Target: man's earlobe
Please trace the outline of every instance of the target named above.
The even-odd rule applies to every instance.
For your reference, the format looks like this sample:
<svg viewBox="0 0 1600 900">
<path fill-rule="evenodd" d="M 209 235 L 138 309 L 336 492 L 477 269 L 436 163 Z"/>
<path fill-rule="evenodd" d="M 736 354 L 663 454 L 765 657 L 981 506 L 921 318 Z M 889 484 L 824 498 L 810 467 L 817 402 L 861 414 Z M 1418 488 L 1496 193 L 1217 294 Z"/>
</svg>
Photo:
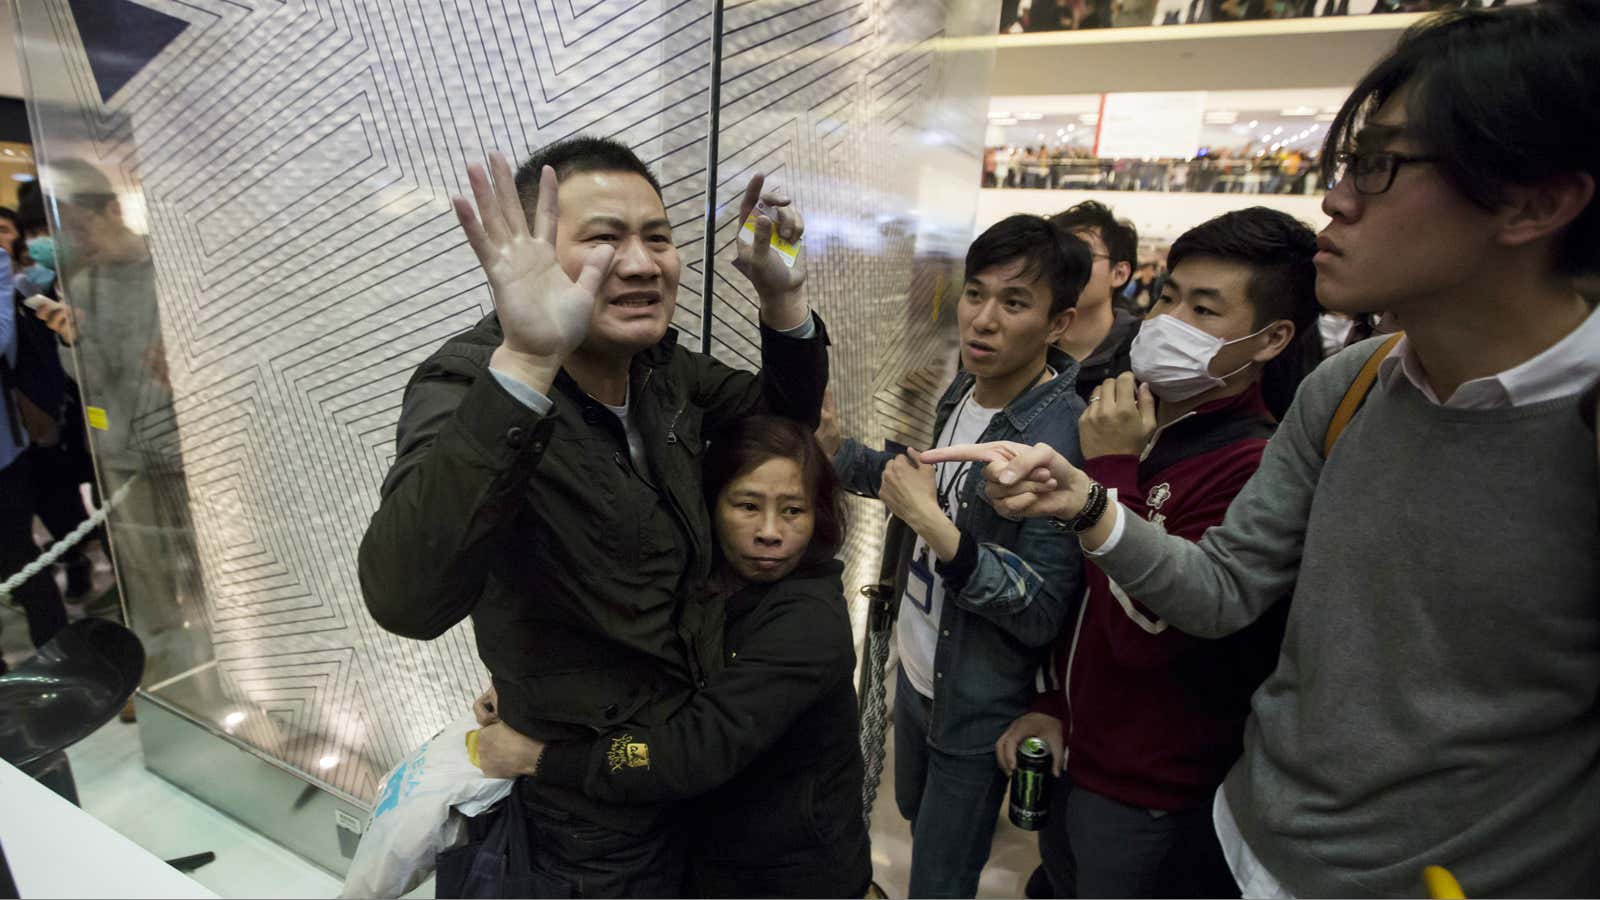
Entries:
<svg viewBox="0 0 1600 900">
<path fill-rule="evenodd" d="M 1508 246 L 1519 246 L 1547 238 L 1568 227 L 1595 202 L 1596 188 L 1593 175 L 1586 172 L 1569 172 L 1552 177 L 1539 184 L 1516 189 L 1500 232 L 1500 242 Z"/>
</svg>

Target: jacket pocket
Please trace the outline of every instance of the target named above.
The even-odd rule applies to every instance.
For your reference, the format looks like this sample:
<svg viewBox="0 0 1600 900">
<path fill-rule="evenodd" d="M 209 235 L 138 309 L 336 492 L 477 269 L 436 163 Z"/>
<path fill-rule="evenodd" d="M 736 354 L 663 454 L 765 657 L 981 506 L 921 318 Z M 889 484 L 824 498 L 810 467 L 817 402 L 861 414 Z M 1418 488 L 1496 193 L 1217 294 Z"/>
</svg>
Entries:
<svg viewBox="0 0 1600 900">
<path fill-rule="evenodd" d="M 843 835 L 850 834 L 853 828 L 864 827 L 862 773 L 858 766 L 845 766 L 807 778 L 804 802 L 806 822 L 812 838 L 824 846 L 834 846 Z"/>
</svg>

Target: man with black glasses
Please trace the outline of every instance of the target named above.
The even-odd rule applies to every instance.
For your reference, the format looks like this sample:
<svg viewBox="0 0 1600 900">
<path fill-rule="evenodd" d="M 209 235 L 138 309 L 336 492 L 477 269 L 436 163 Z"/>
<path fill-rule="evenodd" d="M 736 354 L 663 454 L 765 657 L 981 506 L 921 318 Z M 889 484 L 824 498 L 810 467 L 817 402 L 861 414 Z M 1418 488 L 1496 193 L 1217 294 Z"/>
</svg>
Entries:
<svg viewBox="0 0 1600 900">
<path fill-rule="evenodd" d="M 1581 395 L 1600 377 L 1600 317 L 1577 289 L 1577 279 L 1600 273 L 1600 5 L 1558 2 L 1498 10 L 1449 12 L 1415 28 L 1358 86 L 1329 130 L 1325 210 L 1333 220 L 1319 238 L 1317 298 L 1331 311 L 1393 315 L 1405 333 L 1353 346 L 1312 373 L 1223 524 L 1191 544 L 1124 510 L 1084 473 L 1050 449 L 995 445 L 930 452 L 928 460 L 986 459 L 990 494 L 1007 514 L 1053 516 L 1075 532 L 1092 563 L 1174 627 L 1208 638 L 1236 633 L 1293 593 L 1279 666 L 1253 697 L 1242 755 L 1215 799 L 1213 820 L 1245 897 L 1419 895 L 1429 864 L 1453 869 L 1467 895 L 1593 896 L 1600 887 L 1600 504 L 1594 438 L 1578 415 Z"/>
</svg>

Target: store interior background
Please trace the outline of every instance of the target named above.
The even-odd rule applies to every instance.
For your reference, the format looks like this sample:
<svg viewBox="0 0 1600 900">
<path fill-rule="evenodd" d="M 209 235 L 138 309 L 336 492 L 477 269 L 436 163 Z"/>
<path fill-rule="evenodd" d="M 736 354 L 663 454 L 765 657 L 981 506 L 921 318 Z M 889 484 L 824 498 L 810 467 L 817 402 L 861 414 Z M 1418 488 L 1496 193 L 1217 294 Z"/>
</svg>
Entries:
<svg viewBox="0 0 1600 900">
<path fill-rule="evenodd" d="M 219 859 L 193 876 L 223 896 L 333 896 L 340 863 L 263 837 L 261 823 L 209 787 L 228 772 L 151 773 L 136 729 L 165 714 L 284 771 L 350 810 L 362 811 L 387 767 L 462 709 L 483 680 L 467 624 L 430 646 L 383 634 L 364 618 L 350 560 L 386 465 L 399 393 L 411 368 L 447 335 L 468 326 L 489 302 L 443 212 L 462 160 L 495 139 L 481 134 L 433 146 L 425 178 L 394 183 L 419 191 L 415 206 L 384 194 L 386 229 L 322 264 L 292 265 L 348 223 L 296 218 L 401 164 L 346 175 L 350 120 L 306 117 L 373 100 L 360 91 L 330 92 L 305 108 L 270 99 L 258 126 L 271 171 L 170 146 L 197 127 L 243 128 L 239 121 L 183 119 L 217 91 L 274 91 L 291 75 L 240 73 L 226 63 L 271 37 L 306 55 L 325 39 L 275 3 L 139 1 L 191 24 L 111 99 L 89 96 L 67 75 L 86 66 L 82 54 L 36 43 L 26 54 L 46 150 L 107 158 L 156 255 L 170 344 L 182 346 L 176 424 L 191 462 L 242 407 L 254 421 L 222 434 L 222 471 L 211 481 L 192 471 L 196 529 L 194 626 L 165 657 L 157 635 L 137 727 L 114 722 L 71 752 L 85 809 L 164 859 L 212 849 Z M 572 80 L 555 94 L 558 122 L 592 103 L 594 128 L 636 143 L 660 167 L 686 268 L 677 324 L 698 345 L 710 311 L 711 351 L 739 365 L 753 361 L 753 306 L 730 267 L 731 201 L 752 170 L 776 170 L 812 223 L 812 291 L 835 336 L 834 371 L 847 433 L 926 444 L 935 396 L 954 363 L 953 306 L 962 250 L 975 232 L 1013 212 L 1054 213 L 1087 198 L 1105 202 L 1139 228 L 1142 258 L 1151 258 L 1187 227 L 1251 202 L 1282 208 L 1318 228 L 1326 221 L 1314 182 L 1288 187 L 1255 154 L 1314 150 L 1343 94 L 1416 16 L 1359 16 L 993 36 L 997 11 L 989 2 L 897 3 L 773 0 L 731 5 L 724 35 L 711 304 L 703 297 L 709 73 L 700 57 L 710 37 L 710 2 L 598 2 L 574 12 L 533 4 L 584 36 L 525 68 Z M 0 3 L 0 205 L 34 166 L 12 4 Z M 491 95 L 522 96 L 511 83 L 475 90 L 474 71 L 503 66 L 508 47 L 474 58 L 441 84 L 405 81 L 484 129 L 520 128 Z M 904 896 L 910 840 L 885 777 L 873 817 L 876 878 L 891 896 Z M 1035 858 L 1032 839 L 1002 817 L 982 896 L 1018 896 Z M 876 579 L 882 508 L 852 503 L 851 589 Z M 984 156 L 1049 146 L 1047 175 L 984 188 Z M 333 32 L 344 37 L 382 30 L 368 4 L 331 0 Z M 611 101 L 597 83 L 638 68 L 655 89 Z M 186 191 L 248 181 L 269 178 L 254 195 L 194 203 Z M 34 37 L 62 27 L 76 0 L 39 0 Z M 304 202 L 279 202 L 311 172 L 347 180 Z M 407 247 L 345 288 L 340 273 L 395 242 Z M 519 152 L 569 132 L 568 123 L 527 129 L 503 149 Z M 24 652 L 26 628 L 8 607 L 3 648 L 13 660 Z M 273 559 L 265 582 L 229 552 L 244 545 Z M 238 37 L 246 27 L 264 30 L 236 47 L 190 45 L 212 30 Z M 427 138 L 386 131 L 376 137 L 425 155 Z M 486 23 L 430 12 L 434 33 Z M 203 237 L 177 226 L 200 212 L 215 215 Z M 1087 160 L 1098 144 L 1129 149 L 1122 157 Z M 273 442 L 261 433 L 268 424 L 305 440 Z M 264 247 L 282 258 L 234 264 Z M 300 305 L 324 289 L 337 304 Z M 859 635 L 866 613 L 851 591 Z M 315 826 L 334 839 L 332 814 Z"/>
</svg>

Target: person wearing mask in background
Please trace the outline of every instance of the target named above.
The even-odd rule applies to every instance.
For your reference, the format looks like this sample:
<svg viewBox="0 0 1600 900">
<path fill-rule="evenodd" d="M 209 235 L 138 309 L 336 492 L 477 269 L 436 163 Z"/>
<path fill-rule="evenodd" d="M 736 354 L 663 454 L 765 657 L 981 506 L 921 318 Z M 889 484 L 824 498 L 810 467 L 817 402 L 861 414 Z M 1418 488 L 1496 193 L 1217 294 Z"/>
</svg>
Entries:
<svg viewBox="0 0 1600 900">
<path fill-rule="evenodd" d="M 871 881 L 870 847 L 862 806 L 864 770 L 854 682 L 855 652 L 839 561 L 834 558 L 843 542 L 843 512 L 831 463 L 808 429 L 789 419 L 753 415 L 713 435 L 703 463 L 705 499 L 716 523 L 718 566 L 707 589 L 726 596 L 725 667 L 662 725 L 622 724 L 594 738 L 543 744 L 500 728 L 480 731 L 479 747 L 486 776 L 525 776 L 574 789 L 602 802 L 628 804 L 690 799 L 681 820 L 689 842 L 686 897 L 864 897 Z M 474 707 L 481 725 L 495 721 L 493 690 Z"/>
<path fill-rule="evenodd" d="M 1080 362 L 1075 390 L 1085 402 L 1104 381 L 1128 371 L 1130 350 L 1140 325 L 1140 318 L 1117 307 L 1113 301 L 1116 294 L 1128 283 L 1137 264 L 1138 236 L 1131 222 L 1117 220 L 1110 208 L 1093 200 L 1082 202 L 1051 218 L 1052 223 L 1082 239 L 1091 249 L 1093 265 L 1088 283 L 1078 300 L 1072 324 L 1055 346 Z"/>
<path fill-rule="evenodd" d="M 896 634 L 900 665 L 894 700 L 895 803 L 913 828 L 909 895 L 916 897 L 973 897 L 988 856 L 1006 779 L 992 763 L 992 745 L 1010 722 L 1027 710 L 1038 668 L 1081 594 L 1082 563 L 1074 547 L 1043 519 L 1024 524 L 1000 516 L 980 496 L 981 481 L 968 466 L 924 466 L 915 452 L 875 451 L 850 438 L 835 453 L 835 465 L 847 491 L 878 498 L 909 527 L 906 545 L 885 548 L 898 562 L 897 586 L 901 592 Z M 1046 443 L 1077 459 L 1077 419 L 1084 406 L 1074 391 L 1077 363 L 1052 345 L 1070 325 L 1092 263 L 1085 242 L 1036 215 L 1016 215 L 994 224 L 973 242 L 964 261 L 967 280 L 957 307 L 961 368 L 937 404 L 934 429 L 938 447 L 979 439 L 1011 439 Z"/>
<path fill-rule="evenodd" d="M 1010 774 L 1022 739 L 1041 736 L 1051 747 L 1060 773 L 1039 846 L 1050 893 L 1035 885 L 1030 895 L 1064 897 L 1237 897 L 1211 823 L 1210 800 L 1240 752 L 1250 696 L 1275 665 L 1289 604 L 1281 603 L 1253 625 L 1222 640 L 1204 640 L 1174 629 L 1094 567 L 1088 567 L 1085 605 L 1057 642 L 1051 689 L 1035 696 L 1034 711 L 1016 720 L 995 746 L 1000 765 Z M 1305 368 L 1275 364 L 1302 343 L 1316 343 L 1315 233 L 1285 213 L 1258 207 L 1225 214 L 1192 229 L 1174 242 L 1168 262 L 1172 274 L 1132 348 L 1132 371 L 1103 382 L 1078 426 L 1086 470 L 1130 511 L 1191 542 L 1217 523 L 1253 473 L 1287 403 L 1269 410 L 1262 382 L 1282 379 L 1270 393 L 1290 398 Z"/>
<path fill-rule="evenodd" d="M 1600 376 L 1600 315 L 1577 289 L 1578 280 L 1600 274 L 1600 5 L 1558 2 L 1443 13 L 1420 22 L 1363 78 L 1332 123 L 1324 154 L 1328 224 L 1316 255 L 1318 300 L 1331 311 L 1393 315 L 1405 333 L 1354 346 L 1312 372 L 1224 522 L 1193 544 L 1106 500 L 1103 487 L 1049 448 L 959 448 L 936 458 L 1005 460 L 986 469 L 994 502 L 1012 514 L 1056 516 L 1071 522 L 1096 567 L 1171 626 L 1207 638 L 1239 632 L 1293 592 L 1280 664 L 1254 696 L 1241 757 L 1214 801 L 1214 824 L 1237 881 L 1251 897 L 1420 895 L 1425 865 L 1449 868 L 1468 896 L 1596 896 L 1600 885 L 1600 499 L 1594 440 L 1578 416 L 1581 397 Z"/>
<path fill-rule="evenodd" d="M 0 579 L 12 578 L 40 554 L 31 530 L 35 511 L 35 480 L 28 451 L 33 442 L 29 428 L 40 429 L 39 410 L 24 392 L 26 373 L 20 367 L 28 361 L 22 351 L 24 317 L 29 312 L 8 302 L 0 311 Z M 59 590 L 49 570 L 43 570 L 17 587 L 10 598 L 21 605 L 25 613 L 31 642 L 39 648 L 68 623 Z M 10 266 L 0 267 L 0 296 L 12 296 Z M 0 655 L 0 673 L 9 667 Z"/>
<path fill-rule="evenodd" d="M 72 365 L 64 349 L 49 354 L 44 365 L 61 384 L 60 436 L 53 446 L 35 445 L 31 450 L 37 487 L 37 514 L 52 542 L 63 539 L 88 517 L 80 486 L 88 482 L 95 491 L 93 464 L 88 448 L 81 393 L 71 373 Z M 59 299 L 55 242 L 46 225 L 37 182 L 29 182 L 19 192 L 18 224 L 22 233 L 12 254 L 20 266 L 16 281 L 19 299 L 34 298 L 33 315 L 57 336 L 64 348 L 76 341 L 76 321 L 70 308 Z M 93 564 L 86 548 L 87 541 L 80 541 L 57 561 L 66 573 L 66 598 L 75 616 L 93 588 Z"/>
</svg>

